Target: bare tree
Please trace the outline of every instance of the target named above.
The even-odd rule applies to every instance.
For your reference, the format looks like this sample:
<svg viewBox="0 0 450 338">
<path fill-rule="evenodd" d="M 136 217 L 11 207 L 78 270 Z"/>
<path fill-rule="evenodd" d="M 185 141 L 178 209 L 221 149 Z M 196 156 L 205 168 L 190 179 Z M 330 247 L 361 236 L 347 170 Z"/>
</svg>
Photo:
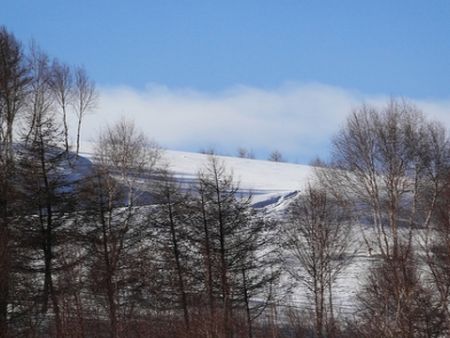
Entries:
<svg viewBox="0 0 450 338">
<path fill-rule="evenodd" d="M 251 208 L 251 196 L 246 197 L 240 195 L 238 185 L 234 182 L 233 177 L 217 157 L 211 156 L 206 166 L 199 174 L 198 199 L 195 204 L 196 215 L 189 216 L 195 223 L 195 246 L 201 260 L 199 266 L 203 266 L 203 283 L 206 287 L 208 305 L 211 319 L 220 318 L 222 322 L 217 331 L 227 337 L 232 336 L 236 331 L 235 325 L 239 310 L 243 310 L 248 328 L 247 333 L 250 338 L 253 332 L 252 323 L 266 303 L 264 301 L 269 293 L 264 293 L 277 276 L 270 273 L 269 265 L 259 253 L 258 250 L 264 251 L 265 240 L 262 236 L 264 223 Z M 261 301 L 255 306 L 252 302 L 255 297 Z"/>
<path fill-rule="evenodd" d="M 294 202 L 289 206 L 288 223 L 282 229 L 282 249 L 286 262 L 287 271 L 295 280 L 302 283 L 313 297 L 314 314 L 315 322 L 314 328 L 317 337 L 332 336 L 334 323 L 333 304 L 333 286 L 336 279 L 353 256 L 355 250 L 351 248 L 351 229 L 352 221 L 349 208 L 345 201 L 329 194 L 322 188 L 309 185 L 303 195 L 298 196 Z"/>
<path fill-rule="evenodd" d="M 212 156 L 210 158 L 206 173 L 200 173 L 200 179 L 207 190 L 207 195 L 209 198 L 209 212 L 214 214 L 210 218 L 212 225 L 213 232 L 211 233 L 217 254 L 218 252 L 220 289 L 221 299 L 223 307 L 222 311 L 223 315 L 223 331 L 226 336 L 231 336 L 233 331 L 231 326 L 232 314 L 231 291 L 228 256 L 229 237 L 235 230 L 239 226 L 239 222 L 228 222 L 229 218 L 232 217 L 230 208 L 235 199 L 235 194 L 237 190 L 233 185 L 231 176 L 226 175 L 224 166 L 222 166 L 217 158 Z"/>
<path fill-rule="evenodd" d="M 27 86 L 30 80 L 25 58 L 19 41 L 2 25 L 0 28 L 0 127 L 0 140 L 10 158 L 12 155 L 12 146 L 14 133 L 13 131 L 14 123 L 18 114 L 25 103 L 27 92 Z M 2 158 L 6 155 L 2 153 Z"/>
<path fill-rule="evenodd" d="M 277 150 L 273 150 L 269 155 L 268 159 L 269 161 L 278 162 L 285 162 L 285 160 L 281 152 Z"/>
<path fill-rule="evenodd" d="M 185 328 L 188 332 L 190 328 L 190 322 L 188 306 L 188 291 L 192 291 L 193 285 L 188 281 L 192 280 L 189 271 L 194 268 L 189 255 L 192 249 L 188 241 L 188 234 L 187 219 L 189 216 L 188 206 L 189 196 L 183 193 L 180 183 L 176 181 L 176 178 L 166 169 L 162 169 L 157 176 L 156 181 L 152 187 L 155 202 L 157 203 L 156 210 L 150 213 L 149 218 L 150 223 L 155 232 L 154 239 L 162 258 L 163 265 L 162 269 L 169 275 L 167 280 L 175 279 L 175 282 L 168 282 L 169 285 L 175 285 L 174 289 L 172 293 L 176 295 L 175 300 L 176 308 L 182 308 Z"/>
<path fill-rule="evenodd" d="M 411 233 L 414 228 L 421 227 L 428 228 L 432 214 L 435 209 L 438 195 L 445 180 L 444 171 L 447 154 L 445 132 L 434 123 L 427 122 L 417 108 L 405 102 L 392 101 L 381 111 L 368 106 L 363 106 L 348 118 L 347 124 L 333 140 L 332 167 L 338 170 L 328 171 L 329 178 L 325 177 L 326 171 L 322 171 L 321 180 L 330 182 L 330 189 L 338 188 L 350 198 L 359 200 L 360 217 L 371 215 L 367 221 L 372 223 L 377 235 L 374 243 L 382 257 L 398 258 L 401 241 L 411 248 L 412 237 Z M 400 235 L 399 228 L 407 230 Z"/>
<path fill-rule="evenodd" d="M 399 250 L 403 253 L 397 261 L 377 260 L 370 266 L 366 275 L 364 284 L 358 295 L 358 301 L 356 305 L 357 319 L 354 326 L 356 330 L 354 335 L 360 337 L 400 337 L 404 338 L 411 337 L 438 337 L 445 336 L 445 322 L 441 308 L 434 300 L 433 290 L 424 283 L 420 275 L 419 262 L 412 254 L 405 255 L 402 251 L 408 248 L 400 246 Z"/>
<path fill-rule="evenodd" d="M 128 195 L 126 201 L 126 205 L 135 205 L 139 196 L 139 189 L 143 189 L 140 182 L 140 177 L 146 177 L 153 172 L 155 166 L 160 157 L 160 148 L 155 142 L 148 140 L 146 136 L 137 129 L 133 121 L 123 118 L 111 127 L 108 127 L 100 136 L 97 144 L 95 156 L 96 164 L 109 169 L 109 171 L 120 179 L 121 183 L 125 185 Z"/>
<path fill-rule="evenodd" d="M 213 147 L 208 147 L 199 149 L 199 151 L 198 152 L 205 155 L 212 155 L 210 156 L 217 155 L 215 156 L 220 155 L 217 152 L 217 150 Z"/>
<path fill-rule="evenodd" d="M 190 206 L 191 213 L 187 219 L 187 222 L 191 230 L 190 240 L 196 249 L 198 261 L 199 271 L 197 279 L 203 284 L 206 295 L 206 301 L 204 302 L 207 306 L 207 316 L 209 316 L 205 322 L 207 323 L 207 330 L 214 333 L 214 322 L 216 315 L 216 276 L 215 269 L 217 256 L 214 248 L 212 234 L 213 231 L 211 223 L 208 203 L 209 197 L 204 180 L 199 180 L 195 190 L 196 198 L 192 198 Z"/>
<path fill-rule="evenodd" d="M 247 330 L 247 336 L 250 338 L 254 337 L 254 322 L 271 306 L 273 306 L 277 296 L 275 289 L 277 287 L 280 275 L 279 270 L 279 260 L 276 258 L 272 248 L 274 247 L 272 237 L 268 234 L 262 235 L 262 230 L 266 225 L 266 221 L 258 216 L 253 212 L 249 234 L 253 237 L 245 243 L 241 249 L 242 258 L 234 270 L 236 275 L 234 287 L 235 293 L 234 302 L 236 307 L 243 307 Z"/>
<path fill-rule="evenodd" d="M 81 129 L 82 121 L 87 113 L 93 110 L 96 106 L 98 99 L 98 94 L 96 90 L 95 83 L 91 80 L 89 78 L 84 68 L 79 67 L 74 70 L 75 77 L 74 100 L 75 112 L 78 119 L 77 130 L 77 139 L 76 154 L 79 155 L 80 141 Z"/>
<path fill-rule="evenodd" d="M 31 261 L 24 260 L 20 265 L 22 271 L 29 271 L 40 277 L 33 276 L 43 282 L 40 300 L 41 310 L 44 315 L 51 309 L 55 326 L 55 333 L 57 337 L 62 337 L 64 332 L 60 299 L 62 292 L 58 285 L 57 278 L 59 274 L 65 267 L 60 259 L 60 251 L 64 243 L 69 239 L 67 227 L 67 215 L 73 211 L 74 201 L 73 197 L 74 181 L 68 174 L 68 154 L 62 149 L 64 140 L 62 136 L 61 125 L 56 120 L 53 108 L 54 98 L 51 89 L 51 72 L 47 56 L 34 45 L 30 55 L 30 68 L 33 80 L 30 85 L 30 94 L 20 148 L 18 170 L 20 174 L 20 187 L 22 207 L 21 233 L 28 236 L 17 240 L 35 254 Z"/>
<path fill-rule="evenodd" d="M 62 114 L 62 118 L 64 130 L 65 148 L 66 152 L 70 151 L 69 150 L 69 135 L 67 120 L 67 116 L 69 107 L 73 106 L 74 92 L 74 85 L 72 73 L 70 67 L 67 65 L 62 63 L 55 59 L 52 65 L 52 70 L 51 87 L 55 97 L 55 100 Z"/>
<path fill-rule="evenodd" d="M 425 254 L 425 261 L 430 271 L 430 278 L 434 291 L 438 296 L 438 303 L 442 312 L 445 325 L 446 335 L 450 333 L 450 312 L 449 308 L 450 296 L 450 217 L 449 213 L 450 203 L 450 184 L 443 188 L 438 199 L 437 207 L 431 232 L 426 234 L 426 240 L 424 248 Z"/>
<path fill-rule="evenodd" d="M 252 150 L 248 150 L 248 149 L 243 147 L 239 147 L 237 151 L 237 154 L 239 158 L 241 158 L 254 159 L 255 157 L 254 152 Z"/>
<path fill-rule="evenodd" d="M 142 236 L 144 223 L 140 220 L 135 208 L 142 190 L 140 182 L 142 176 L 150 175 L 159 155 L 159 150 L 151 145 L 146 139 L 144 135 L 136 130 L 133 123 L 122 119 L 116 125 L 109 127 L 101 134 L 96 150 L 93 176 L 85 185 L 83 196 L 87 204 L 84 222 L 89 229 L 87 240 L 89 244 L 90 258 L 91 288 L 94 293 L 103 297 L 109 319 L 111 336 L 116 337 L 120 335 L 119 323 L 124 314 L 125 307 L 132 310 L 134 306 L 126 306 L 129 294 L 129 286 L 133 277 L 134 264 L 145 252 L 144 240 Z"/>
</svg>

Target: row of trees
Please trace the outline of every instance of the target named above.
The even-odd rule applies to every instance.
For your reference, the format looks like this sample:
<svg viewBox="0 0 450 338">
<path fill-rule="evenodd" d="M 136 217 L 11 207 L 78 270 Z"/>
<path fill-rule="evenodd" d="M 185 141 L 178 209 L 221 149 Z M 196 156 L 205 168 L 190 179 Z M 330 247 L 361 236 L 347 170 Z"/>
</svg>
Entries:
<svg viewBox="0 0 450 338">
<path fill-rule="evenodd" d="M 250 206 L 250 200 L 239 199 L 238 188 L 217 158 L 211 157 L 207 166 L 198 175 L 198 184 L 194 187 L 181 185 L 167 169 L 154 168 L 159 154 L 157 148 L 149 147 L 143 135 L 136 133 L 132 124 L 122 121 L 103 136 L 96 153 L 95 169 L 99 163 L 101 169 L 95 177 L 96 186 L 87 188 L 88 197 L 84 199 L 90 207 L 84 210 L 83 226 L 87 224 L 96 229 L 94 238 L 98 246 L 88 257 L 96 258 L 94 272 L 101 275 L 95 279 L 97 288 L 93 294 L 100 297 L 95 309 L 106 300 L 105 308 L 109 318 L 109 333 L 114 337 L 132 333 L 136 336 L 231 336 L 239 329 L 252 336 L 252 324 L 257 311 L 266 305 L 269 293 L 262 292 L 276 279 L 276 274 L 267 275 L 264 270 L 269 268 L 269 260 L 257 256 L 257 248 L 263 248 L 262 232 L 265 224 L 264 219 L 256 217 Z M 145 191 L 151 191 L 152 205 L 144 207 L 135 207 Z M 150 182 L 138 183 L 142 178 L 150 175 L 156 178 Z M 238 328 L 236 318 L 247 318 Z M 259 295 L 259 302 L 255 303 L 249 301 Z M 86 236 L 93 237 L 93 231 Z"/>
<path fill-rule="evenodd" d="M 52 335 L 60 337 L 70 334 L 77 336 L 231 336 L 237 333 L 252 337 L 254 331 L 252 324 L 270 300 L 270 291 L 278 275 L 273 270 L 270 252 L 260 255 L 267 243 L 262 235 L 267 223 L 250 208 L 250 200 L 240 198 L 237 187 L 221 163 L 214 156 L 199 175 L 197 187 L 183 187 L 167 170 L 154 167 L 160 151 L 149 145 L 144 136 L 135 131 L 133 124 L 122 121 L 101 134 L 96 150 L 94 165 L 83 177 L 76 179 L 67 175 L 68 165 L 81 167 L 82 161 L 62 156 L 63 149 L 56 150 L 47 142 L 37 144 L 33 151 L 23 155 L 16 166 L 21 172 L 14 187 L 18 190 L 27 189 L 23 196 L 16 198 L 19 211 L 10 217 L 11 259 L 16 260 L 10 271 L 10 286 L 4 334 L 13 335 Z M 147 191 L 151 191 L 151 197 L 156 205 L 145 206 L 139 205 Z M 59 156 L 38 157 L 45 149 L 51 156 L 55 150 Z M 148 176 L 157 177 L 150 183 L 141 180 Z"/>
<path fill-rule="evenodd" d="M 250 148 L 250 150 L 244 147 L 239 147 L 237 150 L 236 155 L 237 157 L 247 159 L 256 159 L 255 153 Z M 271 152 L 270 153 L 267 158 L 268 161 L 277 162 L 286 162 L 286 161 L 282 154 L 279 150 L 275 150 Z M 210 155 L 218 155 L 214 148 L 207 148 L 205 149 L 200 149 L 199 152 L 203 154 Z"/>
<path fill-rule="evenodd" d="M 237 151 L 237 157 L 242 158 L 251 159 L 255 159 L 255 155 L 252 149 L 248 150 L 247 148 L 243 147 L 239 147 Z M 275 150 L 269 153 L 267 160 L 275 162 L 286 162 L 282 154 L 279 150 Z"/>
<path fill-rule="evenodd" d="M 266 222 L 250 208 L 250 200 L 241 199 L 233 179 L 217 159 L 211 158 L 209 165 L 199 175 L 199 183 L 195 188 L 179 185 L 169 171 L 156 166 L 161 151 L 135 130 L 132 123 L 121 121 L 101 134 L 97 143 L 93 164 L 78 156 L 82 118 L 95 104 L 97 95 L 93 84 L 81 68 L 72 69 L 56 60 L 52 61 L 34 44 L 27 54 L 12 34 L 3 27 L 0 32 L 0 113 L 1 159 L 0 330 L 1 336 L 140 336 L 232 336 L 236 331 L 252 337 L 254 320 L 265 306 L 271 293 L 266 291 L 277 277 L 275 272 L 266 273 L 270 268 L 269 253 L 260 258 L 258 251 L 266 244 L 262 235 Z M 74 112 L 78 118 L 75 155 L 71 150 L 67 117 Z M 142 201 L 151 199 L 156 206 L 142 207 Z"/>
</svg>

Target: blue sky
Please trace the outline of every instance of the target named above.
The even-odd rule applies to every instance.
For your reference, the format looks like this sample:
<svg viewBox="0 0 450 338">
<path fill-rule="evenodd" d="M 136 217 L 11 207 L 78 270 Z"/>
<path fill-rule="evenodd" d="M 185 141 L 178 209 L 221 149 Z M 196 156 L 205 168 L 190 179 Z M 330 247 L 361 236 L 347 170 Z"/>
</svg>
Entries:
<svg viewBox="0 0 450 338">
<path fill-rule="evenodd" d="M 153 109 L 155 100 L 160 102 L 162 96 L 179 112 L 184 109 L 178 102 L 196 102 L 186 114 L 214 120 L 216 116 L 194 111 L 204 103 L 227 104 L 238 97 L 256 92 L 265 97 L 280 96 L 269 116 L 301 124 L 305 119 L 303 111 L 310 115 L 320 115 L 325 107 L 311 108 L 313 102 L 303 109 L 300 100 L 296 112 L 294 103 L 285 107 L 284 99 L 303 90 L 301 97 L 312 88 L 339 93 L 350 99 L 348 104 L 336 107 L 336 117 L 316 141 L 304 147 L 310 150 L 295 150 L 295 144 L 312 142 L 299 136 L 279 143 L 275 139 L 284 128 L 269 133 L 268 128 L 260 130 L 267 135 L 267 141 L 256 144 L 250 138 L 238 137 L 240 143 L 256 149 L 263 157 L 273 143 L 285 151 L 290 159 L 304 162 L 324 151 L 329 138 L 344 115 L 341 111 L 361 101 L 378 100 L 392 95 L 407 97 L 440 108 L 430 115 L 446 117 L 450 94 L 450 1 L 357 1 L 341 0 L 318 1 L 282 0 L 264 1 L 160 0 L 146 1 L 60 0 L 48 1 L 12 0 L 2 4 L 0 21 L 24 43 L 33 38 L 51 55 L 72 64 L 83 64 L 104 93 L 102 103 L 114 91 L 116 112 L 133 116 L 128 101 L 117 102 L 119 96 L 138 98 L 133 104 L 134 110 L 153 111 L 152 119 L 145 115 L 145 125 L 160 118 Z M 164 146 L 194 151 L 201 141 L 230 153 L 236 145 L 228 139 L 202 134 L 181 139 L 162 137 Z M 324 116 L 333 116 L 331 101 L 329 111 Z M 99 116 L 107 116 L 101 105 Z M 251 106 L 255 115 L 259 108 Z M 245 107 L 241 107 L 241 111 L 245 116 Z M 99 122 L 93 117 L 92 124 Z"/>
</svg>

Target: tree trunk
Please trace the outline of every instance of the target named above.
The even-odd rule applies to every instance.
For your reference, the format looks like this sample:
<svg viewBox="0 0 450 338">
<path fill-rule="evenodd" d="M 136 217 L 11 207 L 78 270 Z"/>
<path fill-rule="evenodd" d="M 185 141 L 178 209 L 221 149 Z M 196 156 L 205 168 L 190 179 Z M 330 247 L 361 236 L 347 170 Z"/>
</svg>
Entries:
<svg viewBox="0 0 450 338">
<path fill-rule="evenodd" d="M 245 269 L 242 269 L 243 287 L 243 292 L 245 307 L 246 311 L 246 315 L 248 331 L 248 338 L 253 338 L 252 322 L 248 293 L 246 276 Z"/>
<path fill-rule="evenodd" d="M 200 192 L 201 198 L 201 203 L 202 213 L 203 225 L 205 245 L 206 256 L 207 278 L 208 303 L 210 312 L 211 320 L 213 320 L 214 316 L 214 309 L 213 286 L 213 281 L 212 270 L 211 255 L 210 238 L 207 220 L 205 205 L 204 196 L 204 192 L 202 191 Z"/>
<path fill-rule="evenodd" d="M 80 332 L 80 337 L 83 338 L 85 337 L 85 328 L 83 314 L 84 316 L 83 310 L 83 306 L 82 302 L 80 298 L 79 290 L 75 290 L 74 299 L 76 311 L 77 318 Z"/>
<path fill-rule="evenodd" d="M 8 310 L 9 294 L 10 264 L 10 260 L 8 247 L 8 243 L 9 239 L 8 230 L 6 224 L 1 224 L 0 229 L 0 338 L 7 337 L 8 331 Z"/>
<path fill-rule="evenodd" d="M 62 109 L 63 113 L 63 117 L 64 133 L 65 147 L 65 151 L 67 152 L 69 151 L 68 134 L 68 130 L 67 117 L 65 105 L 64 103 Z M 78 155 L 78 152 L 77 153 Z"/>
<path fill-rule="evenodd" d="M 14 171 L 14 162 L 12 148 L 12 139 L 9 139 L 9 145 L 5 145 L 2 156 L 4 157 L 1 164 L 2 168 L 0 170 L 0 182 L 1 186 L 0 191 L 0 338 L 6 337 L 8 330 L 8 308 L 10 287 L 11 269 L 11 261 L 9 244 L 10 238 L 10 232 L 9 219 L 11 215 L 11 211 L 9 210 L 11 202 L 11 190 L 10 185 L 11 175 Z"/>
<path fill-rule="evenodd" d="M 175 259 L 178 279 L 180 292 L 185 324 L 187 330 L 189 331 L 189 317 L 188 310 L 186 293 L 184 285 L 183 277 L 180 258 L 180 254 L 178 246 L 178 240 L 176 234 L 172 207 L 171 202 L 169 197 L 168 203 L 170 228 L 174 255 Z"/>
<path fill-rule="evenodd" d="M 110 260 L 110 253 L 108 249 L 108 238 L 106 226 L 103 211 L 101 217 L 102 223 L 102 231 L 103 239 L 102 237 L 103 251 L 103 257 L 105 265 L 106 274 L 105 279 L 106 294 L 108 303 L 110 326 L 110 333 L 112 338 L 118 338 L 118 332 L 117 313 L 115 295 L 116 294 L 113 282 L 114 271 Z"/>
<path fill-rule="evenodd" d="M 63 332 L 58 297 L 53 283 L 53 279 L 52 277 L 53 273 L 52 262 L 52 256 L 51 231 L 47 229 L 46 232 L 46 240 L 44 253 L 45 267 L 44 301 L 44 311 L 47 311 L 47 305 L 49 296 L 52 303 L 52 307 L 55 318 L 56 335 L 58 338 L 63 336 Z"/>
<path fill-rule="evenodd" d="M 329 281 L 328 279 L 329 307 L 329 313 L 330 319 L 329 328 L 329 332 L 328 336 L 332 338 L 335 336 L 335 327 L 334 312 L 333 305 L 332 286 L 332 281 L 331 272 L 330 272 L 328 277 Z"/>
<path fill-rule="evenodd" d="M 79 154 L 80 142 L 81 126 L 82 120 L 81 115 L 78 120 L 77 133 L 77 145 L 76 152 L 77 158 Z"/>
<path fill-rule="evenodd" d="M 47 174 L 46 162 L 43 137 L 40 134 L 40 157 L 42 174 L 43 178 L 46 203 L 46 223 L 44 228 L 45 236 L 44 252 L 45 268 L 45 284 L 46 296 L 45 300 L 46 302 L 49 293 L 52 303 L 53 311 L 55 316 L 56 334 L 58 338 L 63 336 L 61 318 L 58 299 L 53 282 L 53 208 L 51 198 L 51 190 Z"/>
<path fill-rule="evenodd" d="M 118 336 L 118 325 L 117 320 L 115 296 L 115 291 L 112 280 L 110 280 L 112 279 L 107 277 L 107 294 L 109 309 L 110 324 L 111 328 L 111 337 L 113 338 L 117 338 Z"/>
<path fill-rule="evenodd" d="M 223 321 L 224 328 L 224 332 L 226 337 L 232 337 L 232 331 L 230 325 L 231 309 L 229 297 L 229 289 L 227 277 L 227 266 L 225 254 L 225 231 L 222 216 L 221 208 L 220 193 L 218 191 L 218 208 L 219 216 L 218 214 L 219 222 L 219 232 L 220 244 L 221 276 L 221 283 L 223 304 L 223 308 L 224 322 Z"/>
</svg>

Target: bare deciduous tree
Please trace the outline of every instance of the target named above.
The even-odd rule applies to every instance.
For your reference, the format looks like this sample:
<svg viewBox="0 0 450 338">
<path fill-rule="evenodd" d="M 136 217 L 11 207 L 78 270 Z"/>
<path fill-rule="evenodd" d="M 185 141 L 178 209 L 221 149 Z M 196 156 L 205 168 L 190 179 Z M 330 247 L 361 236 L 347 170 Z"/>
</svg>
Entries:
<svg viewBox="0 0 450 338">
<path fill-rule="evenodd" d="M 68 111 L 69 107 L 73 106 L 74 92 L 74 87 L 73 78 L 71 70 L 69 66 L 58 61 L 59 60 L 54 60 L 52 66 L 52 70 L 51 87 L 55 97 L 55 100 L 62 114 L 62 118 L 64 130 L 65 148 L 66 152 L 70 151 L 69 150 L 69 135 L 67 119 Z"/>
<path fill-rule="evenodd" d="M 268 159 L 269 161 L 278 162 L 285 162 L 285 160 L 281 152 L 277 150 L 273 150 L 269 155 Z"/>
<path fill-rule="evenodd" d="M 96 90 L 95 83 L 91 80 L 89 78 L 84 68 L 79 67 L 76 68 L 74 73 L 75 75 L 74 102 L 75 112 L 78 119 L 77 128 L 77 139 L 76 154 L 79 155 L 80 141 L 81 129 L 82 121 L 87 113 L 93 110 L 96 106 L 98 98 L 98 94 Z"/>
<path fill-rule="evenodd" d="M 54 317 L 55 333 L 57 337 L 62 337 L 64 330 L 61 312 L 61 306 L 60 299 L 62 292 L 57 282 L 57 275 L 64 270 L 64 265 L 60 259 L 59 254 L 62 246 L 69 238 L 69 231 L 65 228 L 68 214 L 73 211 L 74 202 L 72 193 L 74 182 L 68 175 L 68 154 L 61 149 L 64 141 L 60 125 L 56 120 L 53 107 L 54 99 L 51 90 L 51 72 L 47 56 L 34 46 L 30 55 L 30 68 L 33 80 L 30 85 L 30 96 L 20 151 L 19 163 L 22 209 L 22 218 L 21 225 L 22 233 L 28 233 L 28 239 L 19 239 L 26 248 L 35 253 L 36 257 L 26 266 L 21 266 L 22 270 L 36 273 L 38 281 L 42 280 L 42 289 L 39 303 L 45 315 L 50 309 Z"/>
<path fill-rule="evenodd" d="M 349 262 L 354 253 L 354 248 L 351 248 L 352 239 L 351 232 L 352 221 L 349 207 L 345 201 L 327 193 L 323 187 L 313 187 L 309 185 L 303 195 L 298 196 L 289 207 L 288 223 L 282 229 L 282 251 L 285 258 L 287 271 L 296 281 L 303 283 L 313 298 L 313 302 L 315 323 L 314 328 L 317 337 L 332 336 L 334 323 L 333 302 L 333 287 L 335 280 Z"/>
<path fill-rule="evenodd" d="M 189 218 L 188 203 L 190 199 L 188 195 L 183 193 L 180 185 L 172 173 L 165 169 L 158 173 L 156 182 L 153 186 L 153 193 L 157 204 L 156 209 L 149 216 L 150 223 L 155 231 L 155 240 L 158 251 L 163 258 L 163 270 L 169 275 L 167 280 L 174 280 L 174 282 L 167 284 L 176 286 L 167 288 L 175 295 L 175 308 L 182 308 L 185 328 L 189 332 L 190 326 L 190 322 L 188 306 L 188 291 L 192 291 L 193 285 L 187 281 L 191 280 L 189 271 L 194 268 L 191 260 L 189 254 L 192 250 L 188 241 L 188 224 L 187 219 Z"/>
<path fill-rule="evenodd" d="M 14 123 L 18 114 L 25 103 L 25 99 L 27 94 L 27 86 L 30 80 L 28 70 L 20 43 L 16 39 L 3 25 L 0 28 L 0 127 L 0 142 L 5 145 L 4 148 L 9 154 L 8 156 L 12 156 L 12 146 L 14 133 L 13 130 Z"/>
<path fill-rule="evenodd" d="M 243 147 L 239 147 L 237 151 L 237 154 L 239 158 L 255 159 L 255 155 L 253 151 Z"/>
<path fill-rule="evenodd" d="M 427 234 L 424 248 L 425 254 L 425 261 L 431 273 L 430 278 L 434 290 L 438 296 L 438 303 L 442 312 L 445 324 L 446 336 L 450 331 L 450 312 L 449 308 L 450 296 L 450 216 L 449 212 L 450 208 L 450 181 L 448 181 L 449 184 L 443 188 L 438 199 L 437 208 L 434 218 L 433 226 L 431 232 Z"/>
<path fill-rule="evenodd" d="M 335 170 L 322 172 L 321 181 L 330 182 L 329 189 L 337 189 L 346 194 L 351 199 L 358 200 L 360 215 L 373 224 L 377 235 L 374 244 L 384 258 L 396 258 L 399 254 L 398 250 L 401 243 L 411 246 L 411 233 L 414 228 L 421 227 L 426 228 L 430 224 L 432 213 L 435 209 L 438 195 L 445 180 L 444 171 L 447 154 L 445 132 L 434 123 L 427 122 L 419 110 L 409 103 L 392 100 L 382 111 L 368 106 L 363 106 L 349 117 L 346 125 L 335 138 L 333 142 L 332 165 Z M 399 228 L 407 230 L 400 233 Z"/>
<path fill-rule="evenodd" d="M 115 125 L 106 129 L 99 138 L 95 154 L 94 173 L 92 179 L 86 182 L 83 195 L 86 202 L 85 222 L 90 230 L 87 236 L 90 254 L 90 271 L 93 283 L 91 287 L 94 293 L 103 296 L 105 300 L 107 315 L 109 319 L 111 336 L 116 337 L 120 335 L 119 323 L 125 319 L 124 308 L 132 310 L 133 306 L 126 307 L 128 293 L 127 289 L 134 269 L 134 262 L 139 260 L 140 255 L 145 255 L 145 246 L 141 243 L 146 239 L 141 236 L 143 223 L 136 214 L 136 204 L 142 191 L 140 181 L 143 176 L 150 175 L 159 156 L 159 149 L 148 142 L 144 135 L 136 130 L 133 123 L 123 119 Z"/>
<path fill-rule="evenodd" d="M 222 324 L 218 331 L 228 338 L 236 332 L 235 321 L 240 309 L 244 311 L 247 327 L 248 337 L 253 336 L 252 323 L 266 303 L 264 301 L 269 292 L 265 293 L 261 290 L 269 291 L 268 285 L 276 279 L 276 274 L 270 274 L 269 263 L 259 256 L 257 250 L 263 250 L 265 240 L 261 236 L 265 225 L 255 214 L 251 207 L 251 197 L 240 196 L 238 186 L 234 181 L 233 176 L 226 169 L 224 165 L 217 157 L 211 156 L 206 166 L 199 174 L 199 194 L 195 210 L 198 212 L 196 228 L 197 237 L 194 243 L 202 260 L 200 266 L 204 267 L 204 280 L 202 284 L 206 285 L 207 296 L 211 319 L 218 318 L 222 319 Z M 256 298 L 260 299 L 258 305 L 251 302 Z"/>
<path fill-rule="evenodd" d="M 399 249 L 402 254 L 396 261 L 377 260 L 369 267 L 364 284 L 358 295 L 358 301 L 355 305 L 357 316 L 355 337 L 400 337 L 404 338 L 415 337 L 438 337 L 445 336 L 445 327 L 441 309 L 434 301 L 433 291 L 424 283 L 420 275 L 419 262 L 410 252 L 407 256 L 402 251 L 408 249 L 402 245 Z M 398 261 L 403 259 L 407 261 Z"/>
</svg>

